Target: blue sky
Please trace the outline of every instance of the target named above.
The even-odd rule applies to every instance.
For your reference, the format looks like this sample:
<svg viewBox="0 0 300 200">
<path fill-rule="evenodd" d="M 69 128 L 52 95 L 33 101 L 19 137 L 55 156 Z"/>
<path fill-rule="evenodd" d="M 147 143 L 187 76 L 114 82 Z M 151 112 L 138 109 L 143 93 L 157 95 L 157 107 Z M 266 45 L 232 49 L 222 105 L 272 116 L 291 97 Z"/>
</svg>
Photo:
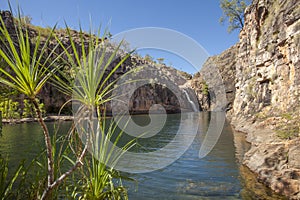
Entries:
<svg viewBox="0 0 300 200">
<path fill-rule="evenodd" d="M 235 44 L 238 40 L 238 35 L 239 31 L 235 31 L 230 34 L 227 31 L 227 26 L 219 24 L 219 19 L 223 13 L 219 5 L 219 0 L 153 0 L 149 1 L 143 0 L 85 0 L 53 0 L 49 1 L 43 0 L 22 0 L 14 1 L 10 1 L 15 11 L 18 3 L 24 14 L 32 17 L 32 24 L 42 26 L 53 26 L 56 22 L 60 27 L 64 27 L 64 19 L 70 27 L 78 29 L 80 20 L 82 26 L 85 30 L 89 30 L 91 18 L 94 27 L 98 27 L 99 25 L 106 26 L 110 23 L 109 27 L 110 31 L 113 35 L 133 28 L 150 27 L 158 27 L 172 29 L 188 36 L 196 41 L 211 55 L 218 54 Z M 157 52 L 149 51 L 155 58 L 166 56 L 165 64 L 171 64 L 178 68 L 191 73 L 196 72 L 187 67 L 188 63 L 173 56 L 166 54 L 161 55 Z M 8 9 L 8 3 L 4 0 L 0 0 L 0 10 Z M 145 55 L 147 51 L 141 51 L 140 54 Z"/>
</svg>

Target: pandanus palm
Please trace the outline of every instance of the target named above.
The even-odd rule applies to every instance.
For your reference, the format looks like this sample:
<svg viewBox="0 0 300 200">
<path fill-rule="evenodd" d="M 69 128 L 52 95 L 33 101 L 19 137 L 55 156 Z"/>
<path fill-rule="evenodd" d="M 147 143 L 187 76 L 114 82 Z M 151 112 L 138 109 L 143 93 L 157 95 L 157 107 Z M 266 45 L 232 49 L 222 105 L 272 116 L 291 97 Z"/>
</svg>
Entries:
<svg viewBox="0 0 300 200">
<path fill-rule="evenodd" d="M 121 151 L 117 153 L 117 151 L 109 146 L 110 141 L 115 137 L 114 145 L 116 145 L 123 133 L 122 131 L 118 132 L 116 130 L 117 125 L 114 122 L 106 126 L 105 112 L 101 113 L 101 108 L 105 107 L 106 103 L 112 100 L 116 100 L 117 96 L 113 96 L 113 91 L 118 87 L 117 82 L 119 79 L 114 76 L 115 73 L 129 56 L 130 54 L 125 55 L 119 59 L 120 47 L 122 42 L 115 46 L 108 43 L 104 37 L 100 38 L 89 33 L 88 45 L 83 35 L 85 35 L 80 29 L 79 38 L 75 41 L 68 26 L 66 31 L 70 42 L 69 46 L 63 43 L 61 39 L 57 37 L 57 40 L 65 53 L 66 63 L 71 66 L 72 72 L 77 76 L 72 78 L 63 71 L 60 71 L 60 75 L 55 77 L 58 88 L 64 93 L 72 96 L 72 100 L 79 105 L 75 111 L 75 120 L 82 139 L 85 140 L 85 149 L 89 148 L 94 154 L 91 162 L 86 160 L 88 172 L 84 172 L 83 191 L 79 192 L 82 198 L 93 199 L 117 199 L 122 197 L 127 198 L 126 191 L 122 186 L 114 188 L 112 178 L 115 174 L 114 167 L 123 153 Z M 133 146 L 135 141 L 131 140 L 122 147 L 125 152 Z M 119 77 L 120 78 L 135 72 L 131 70 Z M 93 118 L 98 115 L 98 119 Z M 123 84 L 127 84 L 126 80 Z M 114 62 L 118 59 L 118 62 Z"/>
<path fill-rule="evenodd" d="M 1 83 L 25 95 L 31 102 L 34 105 L 39 122 L 43 130 L 47 153 L 48 165 L 48 176 L 47 187 L 51 185 L 54 181 L 53 167 L 53 156 L 49 131 L 42 117 L 42 113 L 39 106 L 39 103 L 36 98 L 41 90 L 57 69 L 55 65 L 56 61 L 59 57 L 52 60 L 55 48 L 49 51 L 48 45 L 53 33 L 54 29 L 50 31 L 49 36 L 46 40 L 42 40 L 40 35 L 36 35 L 34 43 L 30 41 L 29 32 L 22 22 L 21 17 L 16 20 L 14 20 L 14 28 L 9 32 L 4 21 L 1 17 L 0 19 L 1 23 L 0 31 L 1 37 L 1 42 L 0 55 L 6 64 L 0 67 L 1 76 L 0 83 Z"/>
<path fill-rule="evenodd" d="M 67 46 L 55 34 L 54 27 L 49 33 L 48 39 L 42 38 L 40 34 L 36 36 L 34 42 L 31 42 L 28 29 L 21 22 L 21 17 L 15 24 L 14 30 L 11 32 L 7 29 L 6 24 L 0 16 L 1 27 L 0 28 L 1 42 L 0 55 L 5 62 L 0 68 L 0 83 L 1 83 L 23 94 L 31 101 L 35 108 L 39 122 L 43 130 L 47 155 L 47 183 L 43 193 L 40 199 L 45 199 L 49 197 L 54 188 L 61 184 L 70 174 L 83 164 L 83 159 L 88 147 L 88 141 L 80 154 L 76 153 L 78 155 L 77 160 L 69 170 L 55 178 L 54 167 L 54 155 L 49 131 L 43 119 L 40 108 L 36 99 L 42 89 L 49 80 L 63 92 L 68 95 L 71 95 L 89 109 L 98 108 L 112 98 L 111 94 L 116 81 L 110 81 L 114 73 L 128 57 L 127 55 L 112 67 L 110 67 L 116 56 L 120 46 L 108 54 L 106 47 L 102 48 L 99 52 L 96 47 L 105 39 L 100 40 L 99 37 L 92 34 L 86 34 L 81 31 L 79 33 L 80 42 L 76 44 L 68 27 L 66 28 L 69 41 L 71 45 Z M 74 79 L 69 77 L 69 74 L 59 68 L 57 64 L 58 60 L 65 65 L 69 65 L 74 73 L 77 74 L 78 87 L 74 86 Z M 49 43 L 55 38 L 57 45 L 49 49 Z M 55 53 L 58 46 L 62 49 L 62 54 L 58 55 Z M 64 63 L 61 55 L 68 59 Z"/>
</svg>

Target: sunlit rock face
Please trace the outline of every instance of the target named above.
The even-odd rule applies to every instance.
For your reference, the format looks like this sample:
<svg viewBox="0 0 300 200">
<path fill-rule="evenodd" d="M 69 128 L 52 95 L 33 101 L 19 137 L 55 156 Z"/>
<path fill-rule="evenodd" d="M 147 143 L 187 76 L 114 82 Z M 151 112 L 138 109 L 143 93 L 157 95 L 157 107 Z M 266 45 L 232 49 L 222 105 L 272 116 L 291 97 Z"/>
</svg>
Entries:
<svg viewBox="0 0 300 200">
<path fill-rule="evenodd" d="M 234 103 L 234 109 L 235 117 L 252 117 L 258 112 L 264 112 L 267 114 L 274 114 L 293 111 L 299 107 L 300 97 L 300 63 L 299 59 L 300 51 L 300 24 L 299 17 L 300 19 L 299 1 L 295 0 L 282 0 L 270 1 L 256 0 L 246 9 L 245 18 L 245 25 L 240 34 L 240 38 L 236 68 L 236 97 Z"/>
<path fill-rule="evenodd" d="M 276 192 L 285 195 L 292 199 L 300 199 L 300 180 L 299 155 L 296 159 L 296 155 L 300 146 L 299 137 L 300 101 L 300 63 L 299 59 L 300 51 L 300 3 L 296 0 L 276 0 L 272 1 L 262 0 L 254 0 L 250 6 L 245 10 L 245 25 L 240 34 L 236 59 L 235 86 L 236 93 L 233 105 L 233 115 L 232 122 L 237 129 L 248 133 L 247 138 L 252 145 L 251 150 L 245 154 L 244 163 L 253 171 L 258 174 L 259 180 Z"/>
<path fill-rule="evenodd" d="M 203 71 L 209 71 L 211 66 L 216 66 L 222 78 L 225 87 L 227 103 L 227 115 L 236 129 L 247 133 L 247 140 L 252 144 L 250 149 L 245 155 L 243 163 L 258 175 L 259 180 L 276 192 L 294 199 L 300 199 L 300 180 L 299 155 L 300 143 L 299 139 L 300 133 L 300 55 L 300 2 L 296 0 L 254 0 L 250 6 L 245 10 L 245 22 L 239 36 L 239 42 L 219 55 L 213 56 L 207 60 L 200 72 L 193 77 L 191 84 L 197 95 L 199 103 L 204 110 L 213 110 L 217 90 L 213 90 L 205 78 Z M 213 73 L 210 81 L 211 85 L 219 78 Z"/>
</svg>

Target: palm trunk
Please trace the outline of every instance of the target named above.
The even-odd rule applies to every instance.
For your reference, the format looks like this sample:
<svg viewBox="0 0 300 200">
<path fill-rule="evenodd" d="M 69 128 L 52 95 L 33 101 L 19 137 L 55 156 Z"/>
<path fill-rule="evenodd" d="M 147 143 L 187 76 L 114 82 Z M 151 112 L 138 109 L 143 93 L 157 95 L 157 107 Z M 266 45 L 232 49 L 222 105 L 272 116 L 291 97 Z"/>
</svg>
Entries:
<svg viewBox="0 0 300 200">
<path fill-rule="evenodd" d="M 54 181 L 54 161 L 53 157 L 52 146 L 48 128 L 47 127 L 43 119 L 41 109 L 40 111 L 39 105 L 36 99 L 31 99 L 31 101 L 33 104 L 35 108 L 38 119 L 39 122 L 43 130 L 44 137 L 45 141 L 47 156 L 47 170 L 48 168 L 47 175 L 47 185 L 46 190 L 48 190 Z M 48 194 L 49 196 L 49 193 L 52 191 L 49 191 Z"/>
<path fill-rule="evenodd" d="M 0 111 L 0 137 L 2 134 L 2 111 Z"/>
<path fill-rule="evenodd" d="M 78 157 L 76 162 L 69 170 L 64 173 L 58 178 L 56 180 L 52 179 L 54 180 L 49 184 L 48 184 L 41 197 L 41 200 L 44 200 L 48 198 L 52 191 L 52 190 L 58 186 L 70 175 L 78 168 L 82 166 L 83 166 L 83 161 L 82 161 L 87 151 L 89 145 L 90 135 L 87 131 L 87 139 L 86 137 L 87 142 L 85 144 L 84 148 L 81 153 Z M 54 164 L 50 165 L 49 159 L 49 157 L 48 156 L 48 166 L 52 169 L 47 172 L 49 172 L 51 171 L 53 175 L 54 170 L 53 165 Z M 38 118 L 41 119 L 42 123 L 40 124 L 43 126 L 48 130 L 46 126 L 44 126 L 45 124 L 42 118 L 43 117 Z M 50 142 L 51 152 L 50 150 L 51 154 L 52 155 L 52 147 Z M 53 163 L 53 155 L 52 157 L 51 155 L 52 163 Z M 50 137 L 48 133 L 49 142 L 50 141 Z M 45 141 L 47 141 L 46 138 L 46 134 L 45 137 Z M 90 123 L 91 121 L 91 115 L 90 117 Z M 48 173 L 48 177 L 49 179 L 49 175 Z M 92 125 L 89 126 L 93 127 Z M 51 166 L 52 166 L 52 168 L 50 167 Z M 40 113 L 41 115 L 41 112 Z M 47 146 L 47 143 L 46 144 Z"/>
</svg>

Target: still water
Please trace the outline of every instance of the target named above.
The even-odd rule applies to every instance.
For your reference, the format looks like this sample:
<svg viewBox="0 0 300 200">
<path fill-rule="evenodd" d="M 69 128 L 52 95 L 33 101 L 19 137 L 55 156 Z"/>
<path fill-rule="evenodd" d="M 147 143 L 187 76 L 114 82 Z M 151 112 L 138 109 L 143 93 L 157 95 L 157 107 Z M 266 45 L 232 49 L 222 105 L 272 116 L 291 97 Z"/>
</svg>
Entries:
<svg viewBox="0 0 300 200">
<path fill-rule="evenodd" d="M 240 156 L 236 150 L 234 143 L 233 131 L 230 125 L 226 122 L 218 139 L 212 150 L 206 157 L 199 159 L 199 150 L 203 142 L 211 117 L 215 114 L 203 113 L 199 122 L 200 124 L 198 131 L 192 143 L 181 157 L 168 166 L 151 172 L 134 174 L 129 175 L 138 182 L 126 182 L 122 183 L 128 188 L 129 195 L 129 199 L 242 199 L 241 192 L 243 189 L 243 183 L 240 174 L 238 161 L 237 157 Z M 26 123 L 28 124 L 6 125 L 3 128 L 3 133 L 0 139 L 0 154 L 3 156 L 9 156 L 10 160 L 10 167 L 15 168 L 22 159 L 30 160 L 36 157 L 41 151 L 44 145 L 43 136 L 38 123 Z M 168 115 L 167 122 L 165 126 L 160 133 L 152 138 L 143 139 L 139 142 L 143 148 L 151 149 L 151 151 L 164 146 L 173 138 L 176 133 L 180 119 L 180 114 Z M 147 116 L 134 116 L 136 122 L 142 124 L 150 120 Z M 72 122 L 64 122 L 60 128 L 60 133 L 65 133 Z M 47 123 L 51 130 L 55 123 Z M 240 145 L 239 148 L 243 149 L 244 147 Z M 187 131 L 185 134 L 190 135 Z"/>
<path fill-rule="evenodd" d="M 216 144 L 210 153 L 205 157 L 201 159 L 199 157 L 199 150 L 203 142 L 211 117 L 207 112 L 206 114 L 202 115 L 199 121 L 199 130 L 192 144 L 184 154 L 180 158 L 170 165 L 162 169 L 150 173 L 138 174 L 133 177 L 138 180 L 137 191 L 134 190 L 136 186 L 132 185 L 129 189 L 129 194 L 132 199 L 205 199 L 219 199 L 223 198 L 228 199 L 241 199 L 240 194 L 242 187 L 239 175 L 239 169 L 235 155 L 235 150 L 232 130 L 229 124 L 225 123 L 223 130 Z M 172 124 L 168 124 L 165 131 L 170 134 L 168 130 L 172 129 L 177 123 L 175 122 Z M 176 119 L 176 116 L 172 116 L 172 120 Z"/>
</svg>

